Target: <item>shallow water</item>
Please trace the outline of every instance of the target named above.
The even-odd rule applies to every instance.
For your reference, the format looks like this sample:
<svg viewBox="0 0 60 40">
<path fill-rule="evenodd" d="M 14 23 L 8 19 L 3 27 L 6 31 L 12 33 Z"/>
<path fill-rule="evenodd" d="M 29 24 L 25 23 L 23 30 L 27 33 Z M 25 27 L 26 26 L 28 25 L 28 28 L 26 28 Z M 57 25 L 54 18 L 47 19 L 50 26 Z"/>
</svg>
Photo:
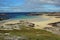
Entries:
<svg viewBox="0 0 60 40">
<path fill-rule="evenodd" d="M 22 20 L 31 21 L 35 22 L 34 21 L 36 22 L 37 21 L 43 21 L 51 19 L 49 18 L 44 18 L 41 16 L 30 16 L 20 15 L 22 16 L 17 16 L 14 18 L 11 19 L 14 20 Z"/>
<path fill-rule="evenodd" d="M 7 13 L 5 14 L 9 16 L 6 16 L 10 18 L 9 20 L 22 20 L 33 21 L 42 21 L 49 20 L 49 18 L 44 18 L 41 16 L 28 16 L 26 15 L 30 13 Z"/>
</svg>

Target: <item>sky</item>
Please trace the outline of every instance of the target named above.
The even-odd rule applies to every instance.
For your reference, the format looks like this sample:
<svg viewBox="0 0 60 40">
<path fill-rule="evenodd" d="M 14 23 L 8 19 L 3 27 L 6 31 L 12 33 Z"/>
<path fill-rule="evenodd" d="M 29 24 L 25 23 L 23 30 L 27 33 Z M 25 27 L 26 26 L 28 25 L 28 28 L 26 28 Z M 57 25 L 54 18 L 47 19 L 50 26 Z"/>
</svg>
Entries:
<svg viewBox="0 0 60 40">
<path fill-rule="evenodd" d="M 0 0 L 0 12 L 60 12 L 60 0 Z"/>
</svg>

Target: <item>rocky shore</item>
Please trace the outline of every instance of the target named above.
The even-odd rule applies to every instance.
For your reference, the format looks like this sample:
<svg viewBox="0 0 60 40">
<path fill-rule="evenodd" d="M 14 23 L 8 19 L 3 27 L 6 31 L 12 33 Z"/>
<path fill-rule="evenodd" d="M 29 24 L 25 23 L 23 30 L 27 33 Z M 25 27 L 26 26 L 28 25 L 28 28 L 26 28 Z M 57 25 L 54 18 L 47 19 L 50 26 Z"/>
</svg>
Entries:
<svg viewBox="0 0 60 40">
<path fill-rule="evenodd" d="M 44 14 L 41 13 L 31 13 L 27 14 L 27 16 L 40 16 Z"/>
<path fill-rule="evenodd" d="M 9 19 L 8 15 L 3 13 L 1 14 L 0 15 L 0 21 Z"/>
<path fill-rule="evenodd" d="M 60 35 L 60 22 L 56 22 L 52 23 L 47 24 L 51 26 L 52 27 L 46 27 L 43 29 L 51 32 L 52 32 L 52 33 Z"/>
</svg>

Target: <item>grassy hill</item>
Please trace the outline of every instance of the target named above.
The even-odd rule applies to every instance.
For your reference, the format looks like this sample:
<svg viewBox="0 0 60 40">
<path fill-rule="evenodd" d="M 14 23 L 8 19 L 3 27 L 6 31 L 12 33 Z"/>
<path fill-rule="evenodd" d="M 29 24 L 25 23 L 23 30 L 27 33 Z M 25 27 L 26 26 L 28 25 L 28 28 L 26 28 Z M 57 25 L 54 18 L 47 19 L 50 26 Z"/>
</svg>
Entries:
<svg viewBox="0 0 60 40">
<path fill-rule="evenodd" d="M 14 35 L 21 36 L 22 35 L 27 37 L 28 39 L 29 40 L 60 40 L 60 36 L 55 34 L 53 34 L 50 32 L 48 32 L 44 30 L 39 29 L 27 28 L 23 28 L 20 30 L 16 30 L 10 31 L 12 30 L 7 30 L 3 31 L 5 30 L 0 30 L 1 33 L 11 33 L 9 34 Z"/>
</svg>

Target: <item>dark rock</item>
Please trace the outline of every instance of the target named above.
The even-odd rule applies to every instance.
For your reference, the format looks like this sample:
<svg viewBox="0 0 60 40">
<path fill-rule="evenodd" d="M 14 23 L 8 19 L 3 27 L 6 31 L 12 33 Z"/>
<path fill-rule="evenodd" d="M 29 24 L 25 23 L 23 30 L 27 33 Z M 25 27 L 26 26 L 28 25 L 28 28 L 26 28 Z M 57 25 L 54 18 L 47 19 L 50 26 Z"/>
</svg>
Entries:
<svg viewBox="0 0 60 40">
<path fill-rule="evenodd" d="M 54 27 L 60 27 L 60 22 L 56 22 L 55 23 L 51 23 L 47 24 L 50 25 Z"/>
<path fill-rule="evenodd" d="M 53 12 L 51 13 L 46 14 L 49 16 L 60 16 L 60 12 Z"/>
<path fill-rule="evenodd" d="M 9 19 L 8 15 L 6 14 L 0 14 L 0 21 Z"/>
<path fill-rule="evenodd" d="M 42 15 L 44 14 L 38 13 L 30 13 L 26 15 L 31 16 L 37 16 Z"/>
<path fill-rule="evenodd" d="M 28 25 L 31 27 L 35 27 L 35 24 L 32 23 Z"/>
</svg>

